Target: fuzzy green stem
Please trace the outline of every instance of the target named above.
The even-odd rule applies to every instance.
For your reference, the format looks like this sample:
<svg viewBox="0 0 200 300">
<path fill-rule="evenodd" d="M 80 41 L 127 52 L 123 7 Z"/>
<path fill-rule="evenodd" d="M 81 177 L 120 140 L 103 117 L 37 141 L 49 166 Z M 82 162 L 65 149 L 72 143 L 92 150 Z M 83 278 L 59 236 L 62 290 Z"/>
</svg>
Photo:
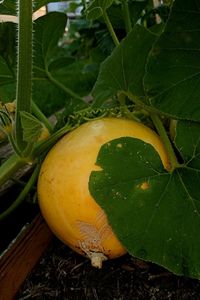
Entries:
<svg viewBox="0 0 200 300">
<path fill-rule="evenodd" d="M 40 166 L 38 163 L 34 171 L 31 176 L 24 188 L 14 202 L 9 206 L 7 210 L 0 214 L 0 221 L 1 221 L 10 215 L 25 199 L 27 195 L 35 183 L 37 179 L 39 173 L 40 167 Z"/>
<path fill-rule="evenodd" d="M 31 103 L 32 81 L 32 0 L 18 0 L 18 15 L 19 19 L 18 32 L 18 49 L 17 72 L 17 78 L 16 101 L 17 105 L 16 109 L 15 132 L 16 143 L 17 143 L 19 149 L 23 150 L 26 144 L 23 140 L 23 132 L 21 124 L 20 115 L 20 111 L 31 112 Z"/>
<path fill-rule="evenodd" d="M 108 29 L 111 36 L 116 47 L 117 46 L 120 44 L 120 43 L 116 35 L 112 25 L 106 11 L 104 9 L 103 13 L 103 17 Z"/>
<path fill-rule="evenodd" d="M 132 30 L 132 25 L 130 17 L 128 2 L 127 0 L 123 0 L 122 3 L 122 8 L 123 14 L 125 25 L 126 30 L 127 34 Z"/>
<path fill-rule="evenodd" d="M 70 89 L 65 86 L 60 82 L 55 79 L 47 69 L 46 72 L 46 73 L 49 80 L 56 86 L 61 89 L 67 94 L 76 99 L 83 100 L 82 97 L 81 97 L 77 94 L 75 93 Z"/>
<path fill-rule="evenodd" d="M 31 104 L 33 114 L 45 125 L 50 132 L 54 131 L 53 130 L 53 127 L 46 116 L 43 113 L 39 108 L 33 100 Z"/>
<path fill-rule="evenodd" d="M 173 170 L 179 167 L 180 167 L 180 165 L 177 160 L 175 153 L 169 138 L 161 120 L 160 121 L 160 117 L 156 114 L 152 113 L 150 115 L 155 127 L 156 127 L 157 131 L 160 136 L 169 156 L 171 167 L 170 172 L 173 172 Z"/>
<path fill-rule="evenodd" d="M 27 164 L 28 163 L 27 159 L 24 159 L 16 154 L 12 154 L 0 167 L 0 186 L 4 184 L 7 180 L 11 178 L 14 173 L 23 166 Z"/>
</svg>

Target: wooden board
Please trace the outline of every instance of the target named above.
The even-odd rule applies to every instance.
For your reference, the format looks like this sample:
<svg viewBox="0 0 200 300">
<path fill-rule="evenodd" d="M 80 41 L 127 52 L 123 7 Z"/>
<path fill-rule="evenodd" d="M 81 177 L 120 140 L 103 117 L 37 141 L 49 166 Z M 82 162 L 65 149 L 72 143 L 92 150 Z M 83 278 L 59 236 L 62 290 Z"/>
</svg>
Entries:
<svg viewBox="0 0 200 300">
<path fill-rule="evenodd" d="M 27 276 L 33 268 L 51 241 L 54 236 L 39 213 L 34 220 L 24 231 L 9 248 L 5 253 L 0 259 L 0 300 L 13 300 L 21 285 Z"/>
</svg>

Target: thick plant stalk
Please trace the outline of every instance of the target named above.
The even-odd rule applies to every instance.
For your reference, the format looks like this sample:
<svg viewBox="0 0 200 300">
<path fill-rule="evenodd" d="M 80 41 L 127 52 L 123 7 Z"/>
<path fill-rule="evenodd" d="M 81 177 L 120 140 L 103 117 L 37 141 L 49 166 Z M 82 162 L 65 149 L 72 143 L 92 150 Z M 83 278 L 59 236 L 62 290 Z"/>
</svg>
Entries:
<svg viewBox="0 0 200 300">
<path fill-rule="evenodd" d="M 32 81 L 32 4 L 32 0 L 18 0 L 18 15 L 19 19 L 18 32 L 18 46 L 17 75 L 16 102 L 17 104 L 16 110 L 15 129 L 15 137 L 16 143 L 19 149 L 23 151 L 27 144 L 23 140 L 23 133 L 20 118 L 20 111 L 31 112 L 31 103 Z"/>
</svg>

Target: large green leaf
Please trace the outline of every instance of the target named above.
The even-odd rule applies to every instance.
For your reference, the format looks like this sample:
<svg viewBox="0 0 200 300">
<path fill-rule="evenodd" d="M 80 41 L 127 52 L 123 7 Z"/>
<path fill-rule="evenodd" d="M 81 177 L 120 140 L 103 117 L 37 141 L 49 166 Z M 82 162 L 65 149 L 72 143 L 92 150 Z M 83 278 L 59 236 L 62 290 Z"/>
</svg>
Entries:
<svg viewBox="0 0 200 300">
<path fill-rule="evenodd" d="M 92 65 L 88 65 L 83 61 L 76 61 L 68 65 L 64 66 L 58 70 L 53 71 L 52 73 L 57 79 L 58 80 L 66 86 L 73 90 L 77 93 L 81 95 L 86 95 L 90 92 L 91 88 L 95 82 L 97 74 L 97 70 L 95 68 L 93 71 Z"/>
<path fill-rule="evenodd" d="M 0 6 L 0 10 L 1 14 L 14 15 L 18 14 L 17 13 L 16 11 L 17 1 L 15 0 L 3 0 L 5 1 L 1 2 Z"/>
<path fill-rule="evenodd" d="M 66 96 L 59 88 L 54 86 L 47 78 L 45 67 L 51 66 L 51 70 L 58 69 L 59 65 L 63 67 L 67 63 L 64 57 L 57 54 L 59 53 L 58 42 L 64 31 L 66 23 L 66 17 L 64 14 L 56 13 L 52 13 L 37 20 L 34 24 L 35 28 L 34 39 L 34 65 L 33 88 L 33 98 L 35 102 L 39 104 L 40 108 L 44 110 L 48 115 L 53 113 L 56 110 L 63 106 L 65 102 Z M 0 27 L 0 87 L 1 101 L 6 102 L 13 101 L 15 94 L 15 88 L 16 78 L 15 74 L 16 62 L 16 47 L 15 43 L 16 37 L 16 31 L 15 24 L 11 23 L 1 23 Z M 54 34 L 54 39 L 48 32 L 46 32 L 44 28 L 48 27 Z M 57 26 L 53 32 L 52 25 L 56 20 Z M 60 58 L 62 60 L 62 64 L 57 62 Z M 45 37 L 41 37 L 44 33 Z M 71 61 L 67 62 L 71 64 Z"/>
<path fill-rule="evenodd" d="M 58 43 L 64 32 L 67 20 L 65 14 L 56 12 L 45 15 L 34 22 L 34 62 L 33 67 L 34 71 L 33 78 L 33 98 L 36 103 L 49 114 L 53 113 L 57 109 L 61 108 L 65 104 L 66 94 L 52 83 L 50 83 L 47 77 L 46 70 L 49 65 L 51 70 L 58 69 L 57 67 L 66 65 L 66 60 L 63 54 L 59 56 L 59 50 Z M 11 23 L 0 24 L 0 86 L 1 100 L 4 102 L 13 101 L 15 95 L 16 69 L 16 47 L 15 43 L 16 37 L 16 31 L 15 24 Z M 73 61 L 67 61 L 69 64 Z M 62 65 L 60 61 L 60 59 L 62 59 Z"/>
<path fill-rule="evenodd" d="M 42 131 L 43 126 L 41 122 L 31 114 L 24 111 L 22 111 L 20 112 L 20 116 L 23 132 L 23 140 L 29 143 L 32 143 L 36 141 L 39 137 Z"/>
<path fill-rule="evenodd" d="M 10 83 L 6 82 L 5 81 L 3 85 L 0 85 L 0 101 L 2 101 L 4 103 L 8 102 L 12 102 L 15 98 L 16 92 L 16 85 L 14 79 L 13 82 Z M 5 79 L 5 74 L 3 76 Z"/>
<path fill-rule="evenodd" d="M 176 131 L 175 144 L 183 158 L 184 162 L 190 165 L 195 165 L 199 167 L 200 169 L 200 155 L 199 157 L 200 149 L 200 124 L 196 122 L 184 121 L 178 121 L 176 128 Z"/>
<path fill-rule="evenodd" d="M 81 61 L 76 61 L 71 57 L 69 57 L 68 53 L 58 45 L 59 41 L 62 37 L 66 26 L 67 19 L 65 13 L 53 12 L 43 17 L 36 20 L 34 30 L 35 30 L 34 37 L 34 49 L 36 54 L 34 58 L 34 88 L 33 95 L 40 99 L 39 103 L 42 108 L 46 106 L 47 111 L 52 113 L 52 109 L 57 109 L 64 105 L 66 97 L 70 97 L 63 90 L 59 88 L 59 83 L 71 90 L 76 92 L 77 94 L 84 95 L 88 94 L 97 76 L 94 77 L 94 72 L 85 71 L 85 62 Z M 49 82 L 49 78 L 48 73 L 58 82 L 57 87 L 54 82 Z"/>
<path fill-rule="evenodd" d="M 178 118 L 183 118 L 193 120 L 200 120 L 200 62 L 200 51 L 199 53 L 200 43 L 199 31 L 200 25 L 200 2 L 195 0 L 176 0 L 173 5 L 169 19 L 163 33 L 155 44 L 149 55 L 147 67 L 147 73 L 144 81 L 146 92 L 150 99 L 151 104 L 162 111 Z"/>
<path fill-rule="evenodd" d="M 56 50 L 59 51 L 58 44 L 59 39 L 62 37 L 66 26 L 67 20 L 67 16 L 63 13 L 55 12 L 54 12 L 47 14 L 47 15 L 36 20 L 34 27 L 34 50 L 36 54 L 34 58 L 34 66 L 36 66 L 41 69 L 42 68 L 45 73 L 45 68 L 47 68 L 49 64 L 52 59 L 54 54 Z"/>
<path fill-rule="evenodd" d="M 98 78 L 93 90 L 93 94 L 97 102 L 100 103 L 121 91 L 130 92 L 136 97 L 142 98 L 144 101 L 143 79 L 145 68 L 145 64 L 147 56 L 156 37 L 155 35 L 141 26 L 137 25 L 131 32 L 102 64 Z"/>
<path fill-rule="evenodd" d="M 8 23 L 1 23 L 0 26 L 0 96 L 0 101 L 6 102 L 9 97 L 11 101 L 14 99 L 15 95 L 15 84 L 16 76 L 15 77 L 16 70 L 15 72 L 16 64 L 16 38 L 15 40 L 16 32 L 16 27 L 14 23 Z"/>
<path fill-rule="evenodd" d="M 133 24 L 137 24 L 136 23 L 141 16 L 143 10 L 144 10 L 148 3 L 148 0 L 144 0 L 140 1 L 131 0 L 130 2 L 129 0 L 129 4 L 130 16 Z"/>
<path fill-rule="evenodd" d="M 0 57 L 0 86 L 6 84 L 10 84 L 14 79 L 13 80 L 13 75 L 7 64 L 7 63 L 1 55 Z"/>
<path fill-rule="evenodd" d="M 45 113 L 46 116 L 49 116 L 53 114 L 64 106 L 66 101 L 66 96 L 64 92 L 60 89 L 47 80 L 40 78 L 37 80 L 35 77 L 33 84 L 33 95 L 32 97 L 33 99 L 44 113 Z"/>
<path fill-rule="evenodd" d="M 62 83 L 64 88 L 65 87 L 81 95 L 85 95 L 88 94 L 96 78 L 96 72 L 86 67 L 86 62 L 80 61 L 76 62 L 74 58 L 70 57 L 66 48 L 58 46 L 60 39 L 62 39 L 66 25 L 67 19 L 65 13 L 56 12 L 52 12 L 38 19 L 34 23 L 34 46 L 33 69 L 33 100 L 38 104 L 41 109 L 49 115 L 64 106 L 67 97 L 70 97 L 59 84 Z M 14 25 L 10 23 L 5 24 L 0 26 L 0 41 L 2 41 L 0 48 L 0 89 L 1 97 L 4 102 L 13 100 L 15 96 L 15 80 L 16 52 L 11 49 L 15 49 L 14 44 L 16 31 Z M 8 38 L 8 31 L 4 29 L 9 27 L 10 37 L 7 41 L 5 38 L 5 33 Z M 49 78 L 49 74 L 53 79 L 53 80 Z"/>
<path fill-rule="evenodd" d="M 185 131 L 183 124 L 177 127 L 177 138 L 176 142 L 177 148 L 181 150 L 185 158 L 185 163 L 182 167 L 177 169 L 171 174 L 165 171 L 158 155 L 151 145 L 130 137 L 126 137 L 114 140 L 102 146 L 99 153 L 96 164 L 101 167 L 101 171 L 93 171 L 90 177 L 89 188 L 92 195 L 104 210 L 113 229 L 122 243 L 127 249 L 129 253 L 135 256 L 158 264 L 163 266 L 177 274 L 184 275 L 200 279 L 200 171 L 200 165 L 197 161 L 200 154 L 199 140 L 200 136 L 200 124 L 192 126 L 193 133 L 193 137 L 198 137 L 198 143 L 194 141 L 191 146 L 192 153 L 188 157 L 188 150 L 182 146 L 190 135 L 192 131 Z"/>
<path fill-rule="evenodd" d="M 59 82 L 78 93 L 81 91 L 84 93 L 89 91 L 97 76 L 94 77 L 94 72 L 89 72 L 89 70 L 84 69 L 86 64 L 83 60 L 77 61 L 73 58 L 68 55 L 67 51 L 61 49 L 58 45 L 60 39 L 63 35 L 66 25 L 66 15 L 62 13 L 54 12 L 55 13 L 50 13 L 44 17 L 38 19 L 35 23 L 35 32 L 34 37 L 35 43 L 34 49 L 37 54 L 34 58 L 34 71 L 35 77 L 40 78 L 46 80 L 48 76 L 48 72 Z"/>
<path fill-rule="evenodd" d="M 16 59 L 12 59 L 16 57 L 16 30 L 17 32 L 16 24 L 11 22 L 4 22 L 0 23 L 0 55 L 7 59 L 10 66 L 16 65 Z"/>
<path fill-rule="evenodd" d="M 11 101 L 13 101 L 15 97 L 15 70 L 10 68 L 8 62 L 5 57 L 3 57 L 0 53 L 0 101 L 4 102 L 3 103 Z"/>
</svg>

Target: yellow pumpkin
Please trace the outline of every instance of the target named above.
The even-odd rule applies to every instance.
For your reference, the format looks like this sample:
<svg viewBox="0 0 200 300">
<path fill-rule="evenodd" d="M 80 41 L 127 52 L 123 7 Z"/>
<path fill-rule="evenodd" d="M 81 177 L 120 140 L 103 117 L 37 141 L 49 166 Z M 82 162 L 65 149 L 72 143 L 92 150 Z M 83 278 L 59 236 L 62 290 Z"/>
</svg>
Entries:
<svg viewBox="0 0 200 300">
<path fill-rule="evenodd" d="M 141 123 L 129 120 L 113 118 L 102 118 L 102 119 L 90 121 L 82 125 L 73 131 L 65 135 L 50 151 L 47 155 L 42 165 L 38 182 L 38 192 L 39 204 L 43 215 L 49 226 L 58 238 L 77 252 L 90 258 L 92 265 L 100 268 L 103 260 L 115 258 L 127 253 L 117 238 L 108 223 L 106 215 L 90 194 L 88 187 L 89 178 L 92 171 L 99 169 L 95 164 L 100 149 L 103 144 L 117 138 L 126 136 L 140 139 L 145 142 L 151 144 L 159 154 L 165 168 L 169 169 L 169 160 L 164 147 L 158 135 L 152 130 Z"/>
</svg>

